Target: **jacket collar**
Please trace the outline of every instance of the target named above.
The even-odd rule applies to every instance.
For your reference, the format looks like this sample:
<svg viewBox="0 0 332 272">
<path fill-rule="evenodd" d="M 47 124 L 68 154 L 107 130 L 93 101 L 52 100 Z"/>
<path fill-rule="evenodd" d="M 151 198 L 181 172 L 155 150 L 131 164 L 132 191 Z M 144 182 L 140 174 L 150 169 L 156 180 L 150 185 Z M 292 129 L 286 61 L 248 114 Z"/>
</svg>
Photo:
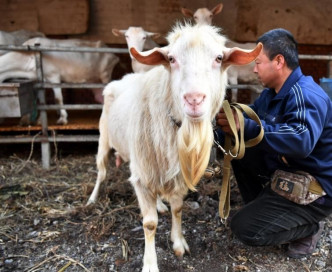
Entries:
<svg viewBox="0 0 332 272">
<path fill-rule="evenodd" d="M 294 69 L 285 82 L 279 92 L 275 97 L 276 98 L 283 98 L 289 91 L 295 83 L 299 80 L 301 76 L 303 76 L 302 72 L 300 67 L 299 66 L 295 69 Z"/>
</svg>

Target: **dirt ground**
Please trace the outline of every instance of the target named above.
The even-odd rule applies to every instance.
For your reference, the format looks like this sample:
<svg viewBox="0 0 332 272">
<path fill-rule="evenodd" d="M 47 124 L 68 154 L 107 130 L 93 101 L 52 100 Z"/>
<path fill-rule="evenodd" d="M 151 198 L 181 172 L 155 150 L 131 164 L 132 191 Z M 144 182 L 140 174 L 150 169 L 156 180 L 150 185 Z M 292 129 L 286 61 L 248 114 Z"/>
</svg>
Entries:
<svg viewBox="0 0 332 272">
<path fill-rule="evenodd" d="M 53 157 L 51 170 L 42 170 L 39 145 L 35 144 L 33 149 L 28 145 L 0 146 L 0 271 L 56 271 L 60 272 L 67 271 L 119 271 L 124 272 L 141 271 L 144 248 L 144 237 L 139 209 L 132 187 L 128 181 L 128 165 L 124 164 L 119 169 L 115 168 L 114 154 L 111 154 L 107 181 L 102 186 L 98 203 L 90 207 L 84 206 L 93 188 L 96 176 L 95 157 L 98 144 L 63 144 L 52 148 Z M 185 200 L 183 216 L 183 230 L 190 249 L 190 254 L 186 254 L 181 261 L 173 254 L 170 238 L 171 219 L 169 213 L 159 215 L 159 223 L 156 238 L 156 247 L 160 272 L 196 272 L 255 271 L 259 272 L 272 271 L 288 272 L 293 271 L 332 271 L 331 243 L 332 239 L 332 218 L 327 219 L 322 237 L 314 254 L 310 257 L 299 260 L 286 257 L 284 247 L 249 247 L 238 241 L 232 234 L 228 226 L 221 223 L 218 213 L 218 197 L 221 179 L 201 180 L 196 193 L 189 193 Z M 241 207 L 242 203 L 233 179 L 232 181 L 231 203 L 233 212 Z"/>
</svg>

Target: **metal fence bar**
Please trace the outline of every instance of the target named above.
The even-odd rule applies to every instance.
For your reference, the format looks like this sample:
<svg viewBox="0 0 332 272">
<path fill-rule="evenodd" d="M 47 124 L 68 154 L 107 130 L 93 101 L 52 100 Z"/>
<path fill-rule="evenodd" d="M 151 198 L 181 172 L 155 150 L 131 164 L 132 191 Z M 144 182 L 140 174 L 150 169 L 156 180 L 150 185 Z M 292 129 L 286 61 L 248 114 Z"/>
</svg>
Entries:
<svg viewBox="0 0 332 272">
<path fill-rule="evenodd" d="M 311 55 L 299 54 L 299 59 L 303 59 L 318 60 L 325 60 L 332 61 L 332 55 Z"/>
<path fill-rule="evenodd" d="M 40 82 L 36 82 L 33 87 L 36 89 L 41 88 L 74 88 L 72 89 L 79 88 L 86 88 L 90 89 L 99 88 L 103 88 L 108 84 L 94 83 L 56 83 Z"/>
<path fill-rule="evenodd" d="M 36 46 L 24 45 L 19 46 L 11 45 L 0 45 L 0 50 L 19 51 L 30 51 L 41 52 L 48 51 L 69 52 L 81 52 L 102 53 L 129 53 L 129 50 L 126 48 L 121 48 L 99 47 L 98 48 L 94 47 L 51 47 L 35 45 Z"/>
<path fill-rule="evenodd" d="M 80 52 L 103 53 L 129 53 L 129 50 L 126 48 L 117 48 L 101 47 L 97 48 L 93 47 L 50 47 L 35 45 L 36 46 L 24 45 L 19 46 L 11 45 L 0 45 L 0 50 L 19 51 L 36 51 L 40 52 L 47 51 L 70 52 Z M 299 54 L 299 59 L 325 60 L 331 61 L 332 59 L 332 55 L 317 55 Z"/>
<path fill-rule="evenodd" d="M 43 136 L 34 137 L 32 136 L 22 136 L 18 137 L 8 136 L 1 136 L 0 139 L 0 143 L 29 143 L 33 142 L 42 143 L 46 141 L 50 143 L 55 141 L 56 142 L 98 142 L 99 136 L 97 135 L 58 135 L 54 136 L 47 136 L 46 138 Z"/>
<path fill-rule="evenodd" d="M 65 105 L 39 105 L 38 104 L 37 109 L 42 110 L 58 110 L 62 109 L 71 110 L 102 110 L 103 105 L 99 104 L 67 104 Z"/>
</svg>

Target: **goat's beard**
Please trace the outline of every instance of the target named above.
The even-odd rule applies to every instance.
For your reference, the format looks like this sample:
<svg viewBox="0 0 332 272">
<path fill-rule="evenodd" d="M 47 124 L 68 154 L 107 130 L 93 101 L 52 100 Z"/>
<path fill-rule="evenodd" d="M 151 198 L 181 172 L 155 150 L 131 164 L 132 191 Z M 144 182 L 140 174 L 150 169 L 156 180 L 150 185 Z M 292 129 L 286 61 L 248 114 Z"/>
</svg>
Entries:
<svg viewBox="0 0 332 272">
<path fill-rule="evenodd" d="M 203 120 L 200 122 L 193 122 L 184 117 L 181 127 L 178 132 L 177 141 L 179 154 L 179 158 L 181 170 L 184 179 L 187 186 L 190 190 L 195 191 L 195 187 L 203 175 L 207 167 L 209 162 L 211 149 L 213 141 L 213 130 L 211 122 L 208 120 Z"/>
</svg>

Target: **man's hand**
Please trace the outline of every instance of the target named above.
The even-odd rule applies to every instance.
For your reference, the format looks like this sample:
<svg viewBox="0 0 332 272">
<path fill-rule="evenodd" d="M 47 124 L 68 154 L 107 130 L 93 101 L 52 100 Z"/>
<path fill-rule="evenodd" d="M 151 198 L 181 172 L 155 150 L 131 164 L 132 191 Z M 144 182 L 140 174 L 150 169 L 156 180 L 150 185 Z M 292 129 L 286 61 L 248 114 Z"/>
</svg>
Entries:
<svg viewBox="0 0 332 272">
<path fill-rule="evenodd" d="M 221 128 L 224 132 L 228 134 L 233 135 L 233 134 L 228 121 L 225 113 L 222 107 L 219 112 L 216 116 L 216 124 L 221 127 Z M 232 111 L 236 126 L 236 130 L 239 131 L 239 121 L 237 113 L 233 108 Z"/>
</svg>

